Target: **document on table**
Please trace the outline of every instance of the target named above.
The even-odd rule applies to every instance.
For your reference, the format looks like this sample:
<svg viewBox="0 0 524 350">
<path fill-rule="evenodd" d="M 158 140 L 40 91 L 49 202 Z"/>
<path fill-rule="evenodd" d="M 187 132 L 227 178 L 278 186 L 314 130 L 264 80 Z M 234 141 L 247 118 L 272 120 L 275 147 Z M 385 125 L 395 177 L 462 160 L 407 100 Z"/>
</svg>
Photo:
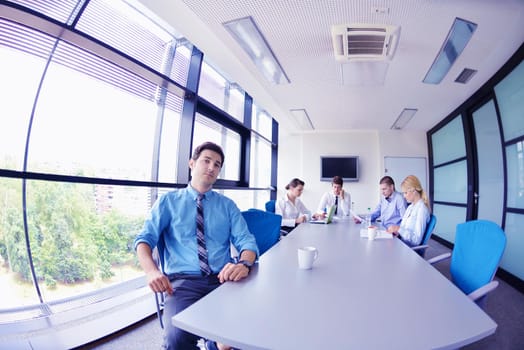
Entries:
<svg viewBox="0 0 524 350">
<path fill-rule="evenodd" d="M 393 238 L 393 235 L 384 230 L 377 230 L 377 235 L 375 239 L 389 239 Z M 360 237 L 364 238 L 368 238 L 368 236 L 367 229 L 364 228 L 360 230 Z"/>
</svg>

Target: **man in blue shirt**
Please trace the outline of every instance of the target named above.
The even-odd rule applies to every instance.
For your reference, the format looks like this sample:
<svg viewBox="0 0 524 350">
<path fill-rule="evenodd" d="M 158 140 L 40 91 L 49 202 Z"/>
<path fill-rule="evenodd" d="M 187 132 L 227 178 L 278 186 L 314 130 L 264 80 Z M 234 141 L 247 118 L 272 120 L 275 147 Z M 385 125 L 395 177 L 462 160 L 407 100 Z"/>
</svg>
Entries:
<svg viewBox="0 0 524 350">
<path fill-rule="evenodd" d="M 145 272 L 148 284 L 154 292 L 163 292 L 167 294 L 164 307 L 165 341 L 165 349 L 197 349 L 198 336 L 172 326 L 171 317 L 189 306 L 226 281 L 238 281 L 248 276 L 250 269 L 258 254 L 258 250 L 254 236 L 250 233 L 239 209 L 232 200 L 212 190 L 224 161 L 224 154 L 220 146 L 208 141 L 196 148 L 189 164 L 191 171 L 191 181 L 186 188 L 167 193 L 158 199 L 151 211 L 150 217 L 146 220 L 142 231 L 135 239 L 135 249 L 141 266 Z M 163 272 L 159 268 L 152 257 L 152 251 L 159 241 L 163 241 Z M 230 244 L 233 244 L 240 254 L 238 263 L 234 263 L 230 254 Z"/>
<path fill-rule="evenodd" d="M 402 220 L 402 218 L 407 207 L 407 203 L 402 194 L 396 191 L 394 181 L 390 176 L 384 176 L 379 182 L 380 190 L 382 195 L 379 203 L 375 209 L 371 214 L 371 221 L 376 221 L 377 219 L 381 219 L 382 224 L 386 229 L 392 225 L 398 226 Z"/>
</svg>

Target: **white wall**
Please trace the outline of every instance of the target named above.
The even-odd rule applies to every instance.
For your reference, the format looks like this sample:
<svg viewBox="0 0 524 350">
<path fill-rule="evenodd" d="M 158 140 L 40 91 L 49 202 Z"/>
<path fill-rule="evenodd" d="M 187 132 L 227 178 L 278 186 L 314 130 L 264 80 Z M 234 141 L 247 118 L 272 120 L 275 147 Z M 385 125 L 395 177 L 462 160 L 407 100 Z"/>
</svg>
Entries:
<svg viewBox="0 0 524 350">
<path fill-rule="evenodd" d="M 330 182 L 320 182 L 320 155 L 342 155 L 359 156 L 360 166 L 360 180 L 356 182 L 344 182 L 344 189 L 350 193 L 357 212 L 365 212 L 368 207 L 374 208 L 379 200 L 378 180 L 384 175 L 384 156 L 407 157 L 427 157 L 427 144 L 425 132 L 399 131 L 358 130 L 349 132 L 310 132 L 292 135 L 282 132 L 279 142 L 278 187 L 278 198 L 285 194 L 285 187 L 293 177 L 297 177 L 305 182 L 305 190 L 301 199 L 310 210 L 316 211 L 321 196 L 325 191 L 329 191 L 331 187 Z"/>
</svg>

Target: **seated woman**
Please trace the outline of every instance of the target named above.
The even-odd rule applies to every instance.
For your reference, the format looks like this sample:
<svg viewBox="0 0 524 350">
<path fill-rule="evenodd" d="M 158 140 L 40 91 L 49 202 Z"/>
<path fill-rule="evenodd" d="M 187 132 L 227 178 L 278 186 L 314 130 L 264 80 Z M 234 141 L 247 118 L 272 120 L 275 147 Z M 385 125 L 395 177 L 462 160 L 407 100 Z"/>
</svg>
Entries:
<svg viewBox="0 0 524 350">
<path fill-rule="evenodd" d="M 409 204 L 402 218 L 400 225 L 393 225 L 388 227 L 388 231 L 398 237 L 409 246 L 416 246 L 420 244 L 422 240 L 428 223 L 430 218 L 430 211 L 428 198 L 420 183 L 419 179 L 413 175 L 409 175 L 404 180 L 401 185 L 402 190 L 404 197 Z"/>
<path fill-rule="evenodd" d="M 304 189 L 304 182 L 297 178 L 293 178 L 285 188 L 287 191 L 283 198 L 278 199 L 275 206 L 275 213 L 282 216 L 282 234 L 285 235 L 295 228 L 299 224 L 308 221 L 311 215 L 311 213 L 305 206 L 299 198 Z"/>
</svg>

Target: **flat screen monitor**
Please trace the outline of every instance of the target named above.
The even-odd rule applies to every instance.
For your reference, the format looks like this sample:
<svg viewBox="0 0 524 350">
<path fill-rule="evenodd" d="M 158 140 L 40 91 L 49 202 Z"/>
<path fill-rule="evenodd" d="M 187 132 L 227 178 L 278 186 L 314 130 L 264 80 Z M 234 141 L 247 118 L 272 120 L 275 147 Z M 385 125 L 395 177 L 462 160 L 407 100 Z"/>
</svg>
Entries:
<svg viewBox="0 0 524 350">
<path fill-rule="evenodd" d="M 359 156 L 321 156 L 321 181 L 331 181 L 334 176 L 341 176 L 344 181 L 359 181 Z"/>
</svg>

